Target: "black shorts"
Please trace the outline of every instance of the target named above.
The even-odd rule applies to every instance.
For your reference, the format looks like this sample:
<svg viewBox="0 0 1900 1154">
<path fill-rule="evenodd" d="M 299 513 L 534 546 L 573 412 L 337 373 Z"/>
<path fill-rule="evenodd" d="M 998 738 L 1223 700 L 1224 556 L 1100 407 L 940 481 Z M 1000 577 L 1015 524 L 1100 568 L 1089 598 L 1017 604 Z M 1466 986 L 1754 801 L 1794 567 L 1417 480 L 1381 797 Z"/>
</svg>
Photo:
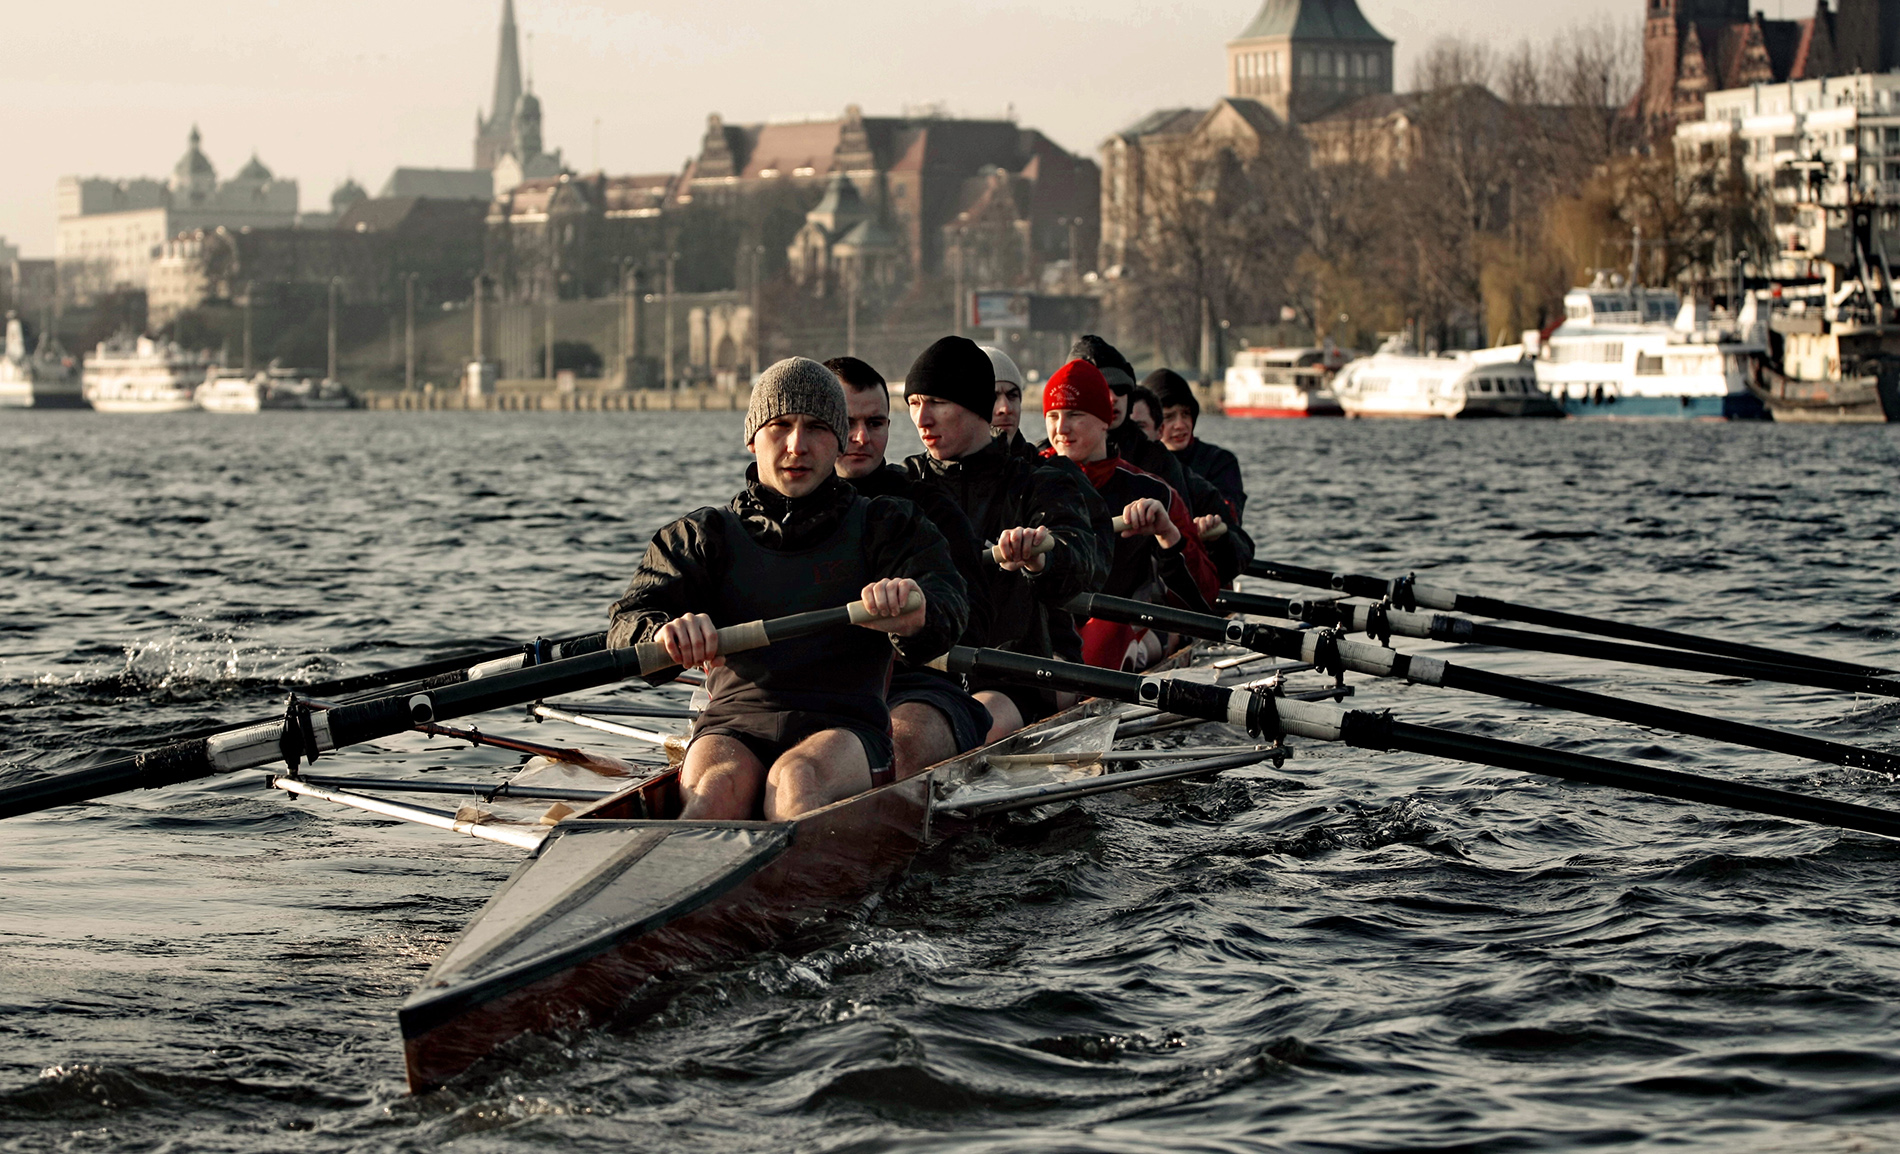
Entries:
<svg viewBox="0 0 1900 1154">
<path fill-rule="evenodd" d="M 887 696 L 888 705 L 894 710 L 899 704 L 918 703 L 931 707 L 945 718 L 952 732 L 957 754 L 981 747 L 994 720 L 982 703 L 963 690 L 958 682 L 940 674 L 914 670 L 898 670 L 894 675 Z"/>
<path fill-rule="evenodd" d="M 726 736 L 741 743 L 769 770 L 779 757 L 814 734 L 833 729 L 846 730 L 858 739 L 864 749 L 874 787 L 888 784 L 895 778 L 892 766 L 892 740 L 889 732 L 880 732 L 856 720 L 812 712 L 742 712 L 720 713 L 708 709 L 696 722 L 689 743 L 707 735 Z"/>
<path fill-rule="evenodd" d="M 972 693 L 985 690 L 1002 694 L 1016 706 L 1026 725 L 1051 715 L 1057 711 L 1053 692 L 1009 682 L 972 680 L 971 685 Z"/>
</svg>

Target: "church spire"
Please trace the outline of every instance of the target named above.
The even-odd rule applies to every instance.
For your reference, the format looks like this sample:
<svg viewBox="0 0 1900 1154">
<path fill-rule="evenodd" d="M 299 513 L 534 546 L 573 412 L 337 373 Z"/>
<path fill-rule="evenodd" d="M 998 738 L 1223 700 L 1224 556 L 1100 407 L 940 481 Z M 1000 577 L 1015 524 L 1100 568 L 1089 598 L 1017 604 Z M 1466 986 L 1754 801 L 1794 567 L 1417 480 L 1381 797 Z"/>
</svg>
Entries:
<svg viewBox="0 0 1900 1154">
<path fill-rule="evenodd" d="M 518 31 L 514 11 L 513 0 L 504 0 L 493 102 L 491 106 L 491 124 L 506 124 L 512 117 L 523 90 Z"/>
<path fill-rule="evenodd" d="M 523 91 L 519 37 L 512 0 L 504 0 L 492 105 L 486 118 L 478 117 L 475 151 L 475 168 L 491 169 L 512 142 L 513 123 Z"/>
</svg>

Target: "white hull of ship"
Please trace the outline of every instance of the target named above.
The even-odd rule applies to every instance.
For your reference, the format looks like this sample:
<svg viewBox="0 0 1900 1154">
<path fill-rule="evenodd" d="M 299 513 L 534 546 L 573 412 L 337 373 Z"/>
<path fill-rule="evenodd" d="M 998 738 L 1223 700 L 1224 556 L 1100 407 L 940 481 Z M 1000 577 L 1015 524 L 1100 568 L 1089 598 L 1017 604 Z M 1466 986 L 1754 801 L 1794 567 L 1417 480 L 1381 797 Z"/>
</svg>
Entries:
<svg viewBox="0 0 1900 1154">
<path fill-rule="evenodd" d="M 103 413 L 128 414 L 154 414 L 180 412 L 197 410 L 200 406 L 190 393 L 181 393 L 168 396 L 124 396 L 110 397 L 95 395 L 90 399 L 94 410 Z"/>
</svg>

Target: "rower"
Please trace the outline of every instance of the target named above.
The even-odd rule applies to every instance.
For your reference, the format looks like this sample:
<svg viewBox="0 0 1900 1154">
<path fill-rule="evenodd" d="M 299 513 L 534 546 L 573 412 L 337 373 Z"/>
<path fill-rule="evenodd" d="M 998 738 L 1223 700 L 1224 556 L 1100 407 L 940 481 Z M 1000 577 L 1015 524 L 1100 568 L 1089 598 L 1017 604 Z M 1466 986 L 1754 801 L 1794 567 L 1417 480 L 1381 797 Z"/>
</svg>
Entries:
<svg viewBox="0 0 1900 1154">
<path fill-rule="evenodd" d="M 1109 427 L 1113 414 L 1112 393 L 1103 375 L 1089 361 L 1071 361 L 1051 376 L 1043 391 L 1043 409 L 1052 444 L 1044 455 L 1065 457 L 1083 470 L 1109 507 L 1118 509 L 1125 526 L 1116 544 L 1111 570 L 1102 592 L 1112 596 L 1172 604 L 1198 612 L 1209 612 L 1219 584 L 1214 565 L 1205 552 L 1188 506 L 1178 493 L 1159 478 L 1122 460 L 1109 444 Z M 1159 653 L 1137 652 L 1140 639 L 1133 626 L 1092 618 L 1081 625 L 1085 663 L 1110 669 L 1145 668 Z"/>
<path fill-rule="evenodd" d="M 895 655 L 918 664 L 945 653 L 965 629 L 968 603 L 942 533 L 909 501 L 861 496 L 834 473 L 848 411 L 840 382 L 818 362 L 794 357 L 769 367 L 754 388 L 745 423 L 746 447 L 756 456 L 744 489 L 723 508 L 701 508 L 659 530 L 624 596 L 611 609 L 610 647 L 656 640 L 681 667 L 707 667 L 709 701 L 693 727 L 680 777 L 685 819 L 784 820 L 891 780 L 890 720 L 884 697 Z M 864 625 L 721 657 L 717 653 L 716 627 L 833 607 L 860 597 L 876 619 Z M 650 678 L 656 684 L 678 674 L 675 668 Z"/>
<path fill-rule="evenodd" d="M 913 502 L 944 535 L 958 574 L 978 574 L 985 561 L 983 548 L 963 511 L 941 490 L 913 479 L 904 469 L 885 463 L 890 433 L 890 403 L 887 382 L 869 363 L 848 355 L 824 362 L 844 385 L 849 428 L 835 471 L 864 497 L 895 497 Z M 983 743 L 994 721 L 987 708 L 950 675 L 899 660 L 887 696 L 893 732 L 895 777 L 900 780 Z M 983 630 L 983 607 L 972 599 L 966 632 Z"/>
<path fill-rule="evenodd" d="M 1086 361 L 1098 369 L 1108 384 L 1113 397 L 1113 418 L 1110 423 L 1109 444 L 1123 460 L 1160 478 L 1180 493 L 1187 494 L 1188 485 L 1179 465 L 1163 445 L 1148 440 L 1139 429 L 1126 423 L 1130 398 L 1137 382 L 1130 362 L 1115 347 L 1099 336 L 1086 333 L 1075 341 L 1069 353 L 1070 360 Z"/>
<path fill-rule="evenodd" d="M 1040 454 L 1021 434 L 1020 428 L 1023 399 L 1023 375 L 1007 352 L 994 346 L 979 346 L 990 359 L 995 378 L 995 401 L 990 420 L 992 435 L 1004 442 L 1011 452 L 1033 462 Z"/>
<path fill-rule="evenodd" d="M 965 645 L 1000 648 L 1041 657 L 1053 656 L 1050 617 L 1078 593 L 1098 591 L 1107 571 L 1107 557 L 1093 524 L 1099 501 L 1074 471 L 1012 455 L 1006 443 L 990 434 L 996 401 L 995 372 L 989 357 L 970 339 L 953 336 L 940 339 L 917 358 L 906 378 L 907 405 L 926 451 L 905 461 L 909 475 L 949 496 L 963 510 L 982 540 L 995 542 L 997 563 L 986 563 L 967 579 L 972 600 L 982 602 L 980 634 L 966 634 Z M 971 689 L 990 711 L 994 723 L 985 738 L 991 742 L 1052 711 L 1056 701 L 1050 693 L 998 681 L 972 683 Z"/>
<path fill-rule="evenodd" d="M 1246 572 L 1255 555 L 1255 543 L 1241 526 L 1239 508 L 1213 482 L 1183 462 L 1182 474 L 1188 489 L 1183 494 L 1194 517 L 1194 523 L 1215 566 L 1223 588 L 1233 588 L 1237 578 Z M 1134 389 L 1130 396 L 1127 421 L 1129 425 L 1138 428 L 1151 441 L 1159 441 L 1164 409 L 1159 397 L 1145 383 Z M 1231 454 L 1218 450 L 1232 460 Z M 1159 373 L 1148 378 L 1151 382 Z"/>
<path fill-rule="evenodd" d="M 1204 477 L 1219 489 L 1240 516 L 1244 516 L 1247 496 L 1239 463 L 1231 451 L 1198 439 L 1196 433 L 1201 405 L 1188 382 L 1172 370 L 1164 368 L 1151 373 L 1143 382 L 1159 402 L 1161 415 L 1157 430 L 1160 440 L 1176 457 L 1184 467 Z"/>
</svg>

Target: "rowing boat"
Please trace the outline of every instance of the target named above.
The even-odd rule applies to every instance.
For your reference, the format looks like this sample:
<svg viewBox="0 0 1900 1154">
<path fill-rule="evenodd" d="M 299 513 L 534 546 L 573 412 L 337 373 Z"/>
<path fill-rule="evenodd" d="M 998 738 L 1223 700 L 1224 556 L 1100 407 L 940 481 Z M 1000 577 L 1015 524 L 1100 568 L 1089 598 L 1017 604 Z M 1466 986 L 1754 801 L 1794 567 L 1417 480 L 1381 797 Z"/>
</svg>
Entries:
<svg viewBox="0 0 1900 1154">
<path fill-rule="evenodd" d="M 812 919 L 847 909 L 882 889 L 932 841 L 970 826 L 962 813 L 1029 788 L 1095 773 L 1129 706 L 1092 698 L 986 748 L 787 821 L 681 821 L 677 769 L 668 769 L 573 813 L 550 827 L 530 856 L 444 953 L 399 1012 L 409 1084 L 414 1093 L 440 1087 L 518 1036 L 581 1030 L 608 1019 L 665 977 L 772 946 Z M 989 765 L 991 756 L 1083 754 L 1047 764 Z M 1188 665 L 1186 651 L 1164 664 Z"/>
</svg>

